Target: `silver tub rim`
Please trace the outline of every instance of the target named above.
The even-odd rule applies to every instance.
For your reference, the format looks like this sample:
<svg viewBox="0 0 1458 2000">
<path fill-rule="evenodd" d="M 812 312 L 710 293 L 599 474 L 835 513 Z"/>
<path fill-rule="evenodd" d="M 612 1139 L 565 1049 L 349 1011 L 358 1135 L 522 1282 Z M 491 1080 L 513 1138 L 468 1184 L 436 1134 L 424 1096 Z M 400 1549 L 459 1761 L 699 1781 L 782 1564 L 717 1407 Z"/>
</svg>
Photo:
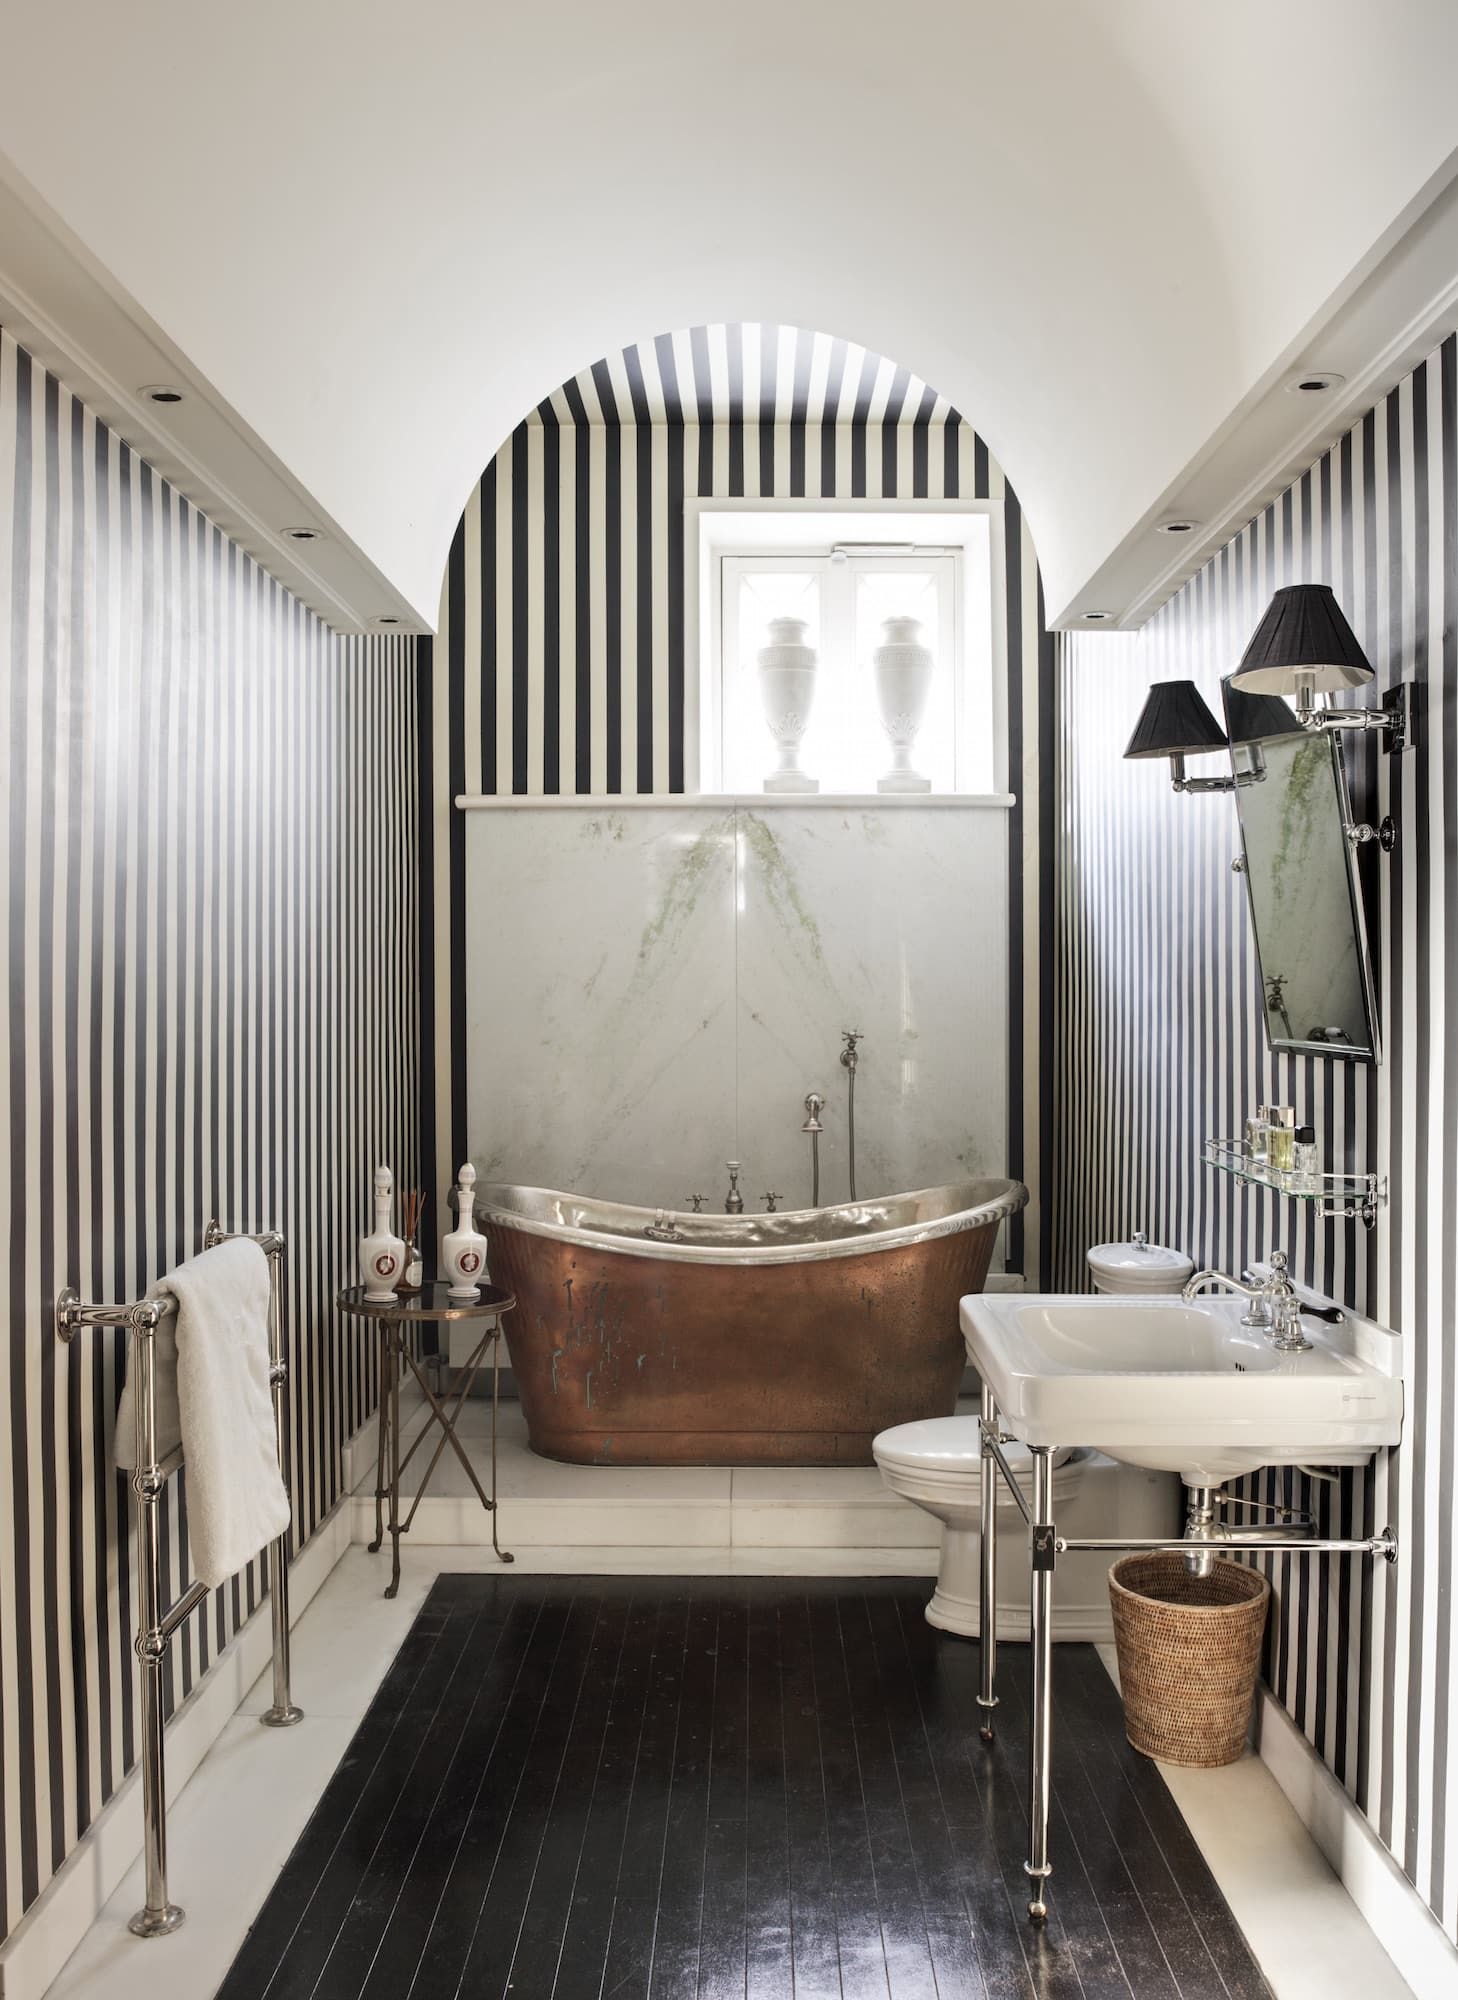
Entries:
<svg viewBox="0 0 1458 2000">
<path fill-rule="evenodd" d="M 644 1234 L 660 1211 L 525 1185 L 494 1183 L 477 1187 L 475 1209 L 484 1224 L 606 1253 L 680 1263 L 729 1267 L 791 1265 L 875 1254 L 995 1225 L 1023 1209 L 1029 1198 L 1025 1184 L 1011 1179 L 981 1177 L 869 1200 L 741 1216 L 664 1211 L 687 1240 L 665 1241 Z M 905 1221 L 890 1219 L 892 1211 L 918 1205 L 934 1208 L 941 1204 L 940 1213 L 914 1214 Z M 843 1232 L 827 1236 L 804 1233 L 839 1218 Z M 524 1200 L 549 1213 L 533 1214 L 514 1204 Z M 729 1232 L 754 1239 L 743 1243 L 723 1240 Z M 582 1226 L 590 1216 L 598 1226 Z"/>
</svg>

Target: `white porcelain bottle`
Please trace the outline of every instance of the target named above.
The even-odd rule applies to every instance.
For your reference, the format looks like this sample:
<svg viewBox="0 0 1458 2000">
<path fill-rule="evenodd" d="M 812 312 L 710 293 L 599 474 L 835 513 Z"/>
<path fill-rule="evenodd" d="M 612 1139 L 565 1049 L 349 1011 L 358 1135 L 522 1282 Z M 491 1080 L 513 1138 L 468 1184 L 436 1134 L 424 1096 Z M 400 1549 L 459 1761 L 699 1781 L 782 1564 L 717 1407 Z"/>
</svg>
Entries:
<svg viewBox="0 0 1458 2000">
<path fill-rule="evenodd" d="M 396 1286 L 402 1273 L 405 1249 L 403 1241 L 392 1233 L 390 1218 L 392 1202 L 392 1174 L 389 1167 L 383 1164 L 377 1167 L 374 1178 L 374 1230 L 360 1242 L 360 1270 L 366 1301 L 382 1303 L 393 1302 L 396 1298 Z"/>
<path fill-rule="evenodd" d="M 473 1216 L 476 1176 L 474 1168 L 469 1161 L 461 1166 L 458 1177 L 459 1213 L 457 1227 L 442 1239 L 442 1266 L 449 1283 L 449 1296 L 458 1299 L 475 1299 L 479 1294 L 479 1283 L 486 1278 L 487 1239 L 474 1225 Z"/>
</svg>

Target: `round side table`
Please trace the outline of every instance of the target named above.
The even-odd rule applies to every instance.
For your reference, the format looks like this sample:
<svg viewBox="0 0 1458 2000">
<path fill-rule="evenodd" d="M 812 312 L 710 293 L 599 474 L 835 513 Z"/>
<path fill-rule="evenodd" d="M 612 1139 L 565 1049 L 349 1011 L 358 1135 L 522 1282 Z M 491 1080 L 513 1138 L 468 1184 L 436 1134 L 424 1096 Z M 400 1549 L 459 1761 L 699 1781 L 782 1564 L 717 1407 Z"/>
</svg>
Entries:
<svg viewBox="0 0 1458 2000">
<path fill-rule="evenodd" d="M 369 1550 L 379 1551 L 387 1528 L 392 1542 L 392 1578 L 383 1595 L 392 1599 L 398 1592 L 400 1576 L 399 1536 L 408 1531 L 447 1443 L 453 1449 L 491 1521 L 493 1550 L 503 1563 L 513 1562 L 513 1555 L 500 1547 L 497 1528 L 497 1449 L 502 1316 L 516 1307 L 513 1293 L 486 1283 L 478 1287 L 476 1299 L 453 1298 L 446 1283 L 434 1282 L 385 1302 L 366 1299 L 363 1286 L 348 1287 L 338 1295 L 339 1310 L 356 1319 L 378 1324 L 381 1367 L 376 1502 L 376 1534 Z M 410 1331 L 421 1324 L 480 1319 L 488 1323 L 446 1396 L 437 1396 L 418 1360 Z M 492 1400 L 490 1494 L 484 1490 L 457 1431 L 459 1417 L 489 1348 L 492 1362 Z M 401 1381 L 408 1367 L 426 1399 L 429 1416 L 402 1459 L 400 1452 L 399 1397 Z M 404 1521 L 400 1519 L 400 1477 L 433 1427 L 441 1432 Z M 382 1510 L 388 1497 L 388 1521 Z"/>
</svg>

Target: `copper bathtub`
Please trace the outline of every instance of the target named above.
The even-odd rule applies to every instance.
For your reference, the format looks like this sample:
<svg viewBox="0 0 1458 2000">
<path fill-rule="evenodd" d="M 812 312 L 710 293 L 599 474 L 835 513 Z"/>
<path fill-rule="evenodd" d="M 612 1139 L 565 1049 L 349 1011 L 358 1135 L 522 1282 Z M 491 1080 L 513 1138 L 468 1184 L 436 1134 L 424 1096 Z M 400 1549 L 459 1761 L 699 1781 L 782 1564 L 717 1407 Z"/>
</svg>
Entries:
<svg viewBox="0 0 1458 2000">
<path fill-rule="evenodd" d="M 1027 1190 L 1017 1181 L 979 1180 L 823 1209 L 738 1217 L 670 1215 L 527 1187 L 489 1186 L 478 1191 L 493 1281 L 512 1289 L 519 1303 L 505 1328 L 531 1445 L 548 1458 L 596 1464 L 871 1464 L 871 1438 L 890 1425 L 952 1412 L 965 1365 L 957 1300 L 982 1288 L 1000 1222 L 1025 1204 Z"/>
</svg>

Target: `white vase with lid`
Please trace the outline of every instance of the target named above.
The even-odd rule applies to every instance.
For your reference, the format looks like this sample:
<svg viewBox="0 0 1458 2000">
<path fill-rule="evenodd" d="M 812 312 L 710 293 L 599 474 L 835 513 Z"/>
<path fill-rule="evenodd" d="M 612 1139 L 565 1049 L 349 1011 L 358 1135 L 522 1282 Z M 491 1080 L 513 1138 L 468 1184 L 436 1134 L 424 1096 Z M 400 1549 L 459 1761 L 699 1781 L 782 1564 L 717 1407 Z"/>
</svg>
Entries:
<svg viewBox="0 0 1458 2000">
<path fill-rule="evenodd" d="M 479 1295 L 479 1284 L 486 1276 L 487 1239 L 474 1225 L 473 1215 L 476 1175 L 472 1163 L 466 1162 L 460 1168 L 458 1177 L 459 1211 L 457 1227 L 442 1239 L 442 1262 L 445 1275 L 449 1281 L 449 1296 L 458 1299 L 476 1299 Z"/>
<path fill-rule="evenodd" d="M 920 641 L 921 620 L 909 617 L 888 617 L 882 622 L 883 641 L 872 653 L 872 665 L 881 720 L 892 748 L 892 767 L 878 780 L 877 791 L 890 794 L 913 794 L 931 791 L 931 781 L 914 769 L 912 754 L 931 688 L 935 665 L 933 652 Z"/>
<path fill-rule="evenodd" d="M 763 790 L 768 793 L 806 794 L 819 792 L 819 781 L 801 770 L 798 751 L 807 727 L 815 692 L 818 664 L 816 650 L 805 642 L 806 620 L 782 616 L 769 621 L 769 643 L 758 652 L 759 686 L 765 719 L 780 754 L 776 769 L 763 779 Z"/>
<path fill-rule="evenodd" d="M 389 1167 L 381 1163 L 374 1174 L 374 1229 L 360 1241 L 360 1272 L 366 1301 L 378 1303 L 394 1302 L 404 1264 L 405 1244 L 391 1229 L 391 1217 L 393 1177 Z"/>
</svg>

